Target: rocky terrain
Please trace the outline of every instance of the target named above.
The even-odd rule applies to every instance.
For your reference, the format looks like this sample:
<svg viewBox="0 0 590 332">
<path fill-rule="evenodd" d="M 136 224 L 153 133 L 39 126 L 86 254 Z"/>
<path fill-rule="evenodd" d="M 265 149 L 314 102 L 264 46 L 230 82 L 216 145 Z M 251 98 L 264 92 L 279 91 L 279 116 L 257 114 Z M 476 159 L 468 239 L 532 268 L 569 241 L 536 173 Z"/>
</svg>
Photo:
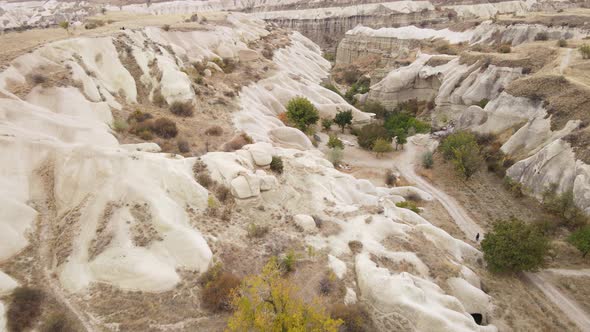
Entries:
<svg viewBox="0 0 590 332">
<path fill-rule="evenodd" d="M 405 148 L 379 156 L 362 149 L 354 130 L 379 121 L 379 114 L 364 112 L 365 106 L 377 101 L 390 111 L 411 101 L 424 107 L 418 117 L 429 124 L 434 132 L 471 131 L 492 136 L 511 163 L 505 171 L 508 178 L 521 184 L 527 197 L 536 203 L 550 187 L 558 194 L 572 191 L 575 206 L 590 214 L 590 167 L 586 143 L 590 96 L 590 63 L 578 49 L 590 38 L 590 11 L 570 2 L 496 2 L 362 1 L 182 1 L 139 2 L 0 2 L 0 44 L 0 184 L 0 331 L 28 330 L 45 331 L 57 320 L 69 326 L 61 331 L 225 331 L 236 304 L 211 308 L 207 279 L 222 269 L 238 281 L 262 273 L 267 262 L 277 258 L 287 267 L 284 277 L 303 301 L 324 308 L 335 318 L 347 310 L 363 310 L 361 329 L 367 331 L 583 331 L 590 327 L 583 297 L 567 293 L 584 282 L 558 277 L 584 278 L 588 260 L 561 259 L 573 250 L 567 242 L 555 248 L 549 271 L 518 276 L 499 276 L 488 272 L 478 240 L 491 229 L 482 216 L 486 208 L 463 197 L 469 191 L 491 195 L 527 219 L 531 213 L 496 188 L 495 178 L 477 175 L 473 181 L 484 181 L 480 188 L 450 182 L 443 169 L 423 170 L 418 158 L 438 145 L 437 134 L 412 134 Z M 285 119 L 289 102 L 304 96 L 325 120 L 350 110 L 350 128 L 320 125 L 310 131 L 297 129 Z M 40 292 L 40 310 L 30 309 L 24 324 L 16 318 L 14 300 L 22 288 Z M 330 143 L 335 132 L 341 137 L 344 156 L 336 162 Z M 352 96 L 341 93 L 363 81 L 367 90 Z M 342 78 L 352 68 L 360 78 L 351 83 Z M 66 30 L 54 26 L 63 20 L 72 23 Z M 383 181 L 394 175 L 396 182 Z"/>
</svg>

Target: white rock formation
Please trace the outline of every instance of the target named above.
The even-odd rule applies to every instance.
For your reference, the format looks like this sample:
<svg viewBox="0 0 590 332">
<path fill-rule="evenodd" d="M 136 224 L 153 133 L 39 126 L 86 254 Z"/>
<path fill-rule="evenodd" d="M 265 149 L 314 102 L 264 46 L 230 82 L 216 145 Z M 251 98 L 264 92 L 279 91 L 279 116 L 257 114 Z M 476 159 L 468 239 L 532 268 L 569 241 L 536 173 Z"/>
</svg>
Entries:
<svg viewBox="0 0 590 332">
<path fill-rule="evenodd" d="M 311 216 L 303 214 L 298 214 L 293 217 L 293 219 L 295 223 L 301 230 L 305 232 L 310 233 L 314 232 L 317 228 L 314 220 Z"/>
</svg>

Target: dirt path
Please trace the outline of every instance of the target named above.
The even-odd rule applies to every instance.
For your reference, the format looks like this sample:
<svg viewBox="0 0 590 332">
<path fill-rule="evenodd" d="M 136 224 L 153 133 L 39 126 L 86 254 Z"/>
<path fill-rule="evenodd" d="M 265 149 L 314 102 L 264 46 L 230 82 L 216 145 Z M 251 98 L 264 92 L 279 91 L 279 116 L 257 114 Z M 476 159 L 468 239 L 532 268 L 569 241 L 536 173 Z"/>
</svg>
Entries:
<svg viewBox="0 0 590 332">
<path fill-rule="evenodd" d="M 415 170 L 416 164 L 421 156 L 427 149 L 428 141 L 424 137 L 418 138 L 415 136 L 409 139 L 402 153 L 398 155 L 394 159 L 394 164 L 402 174 L 408 181 L 413 182 L 415 186 L 430 193 L 435 199 L 439 201 L 448 212 L 458 226 L 465 234 L 467 238 L 474 239 L 479 232 L 480 238 L 481 240 L 484 234 L 483 230 L 468 214 L 463 207 L 458 204 L 456 200 L 431 184 L 420 176 L 416 174 Z"/>
<path fill-rule="evenodd" d="M 572 269 L 546 269 L 545 271 L 565 276 L 578 277 L 590 277 L 590 269 L 578 269 L 580 270 Z"/>
<path fill-rule="evenodd" d="M 573 322 L 583 331 L 590 331 L 590 318 L 586 312 L 580 306 L 577 302 L 566 295 L 545 279 L 548 272 L 543 271 L 536 273 L 525 273 L 526 278 L 543 292 L 545 296 L 549 299 L 559 308 L 563 311 L 569 319 Z"/>
<path fill-rule="evenodd" d="M 414 182 L 416 186 L 431 193 L 443 206 L 448 212 L 461 230 L 470 238 L 474 238 L 478 232 L 483 237 L 483 230 L 454 199 L 442 191 L 433 186 L 424 179 L 415 173 L 416 161 L 419 157 L 427 148 L 429 142 L 425 138 L 421 139 L 413 137 L 408 142 L 403 153 L 399 154 L 395 159 L 397 168 L 409 181 Z M 535 286 L 541 290 L 547 298 L 555 304 L 573 322 L 583 331 L 590 331 L 590 317 L 577 302 L 566 295 L 545 279 L 548 272 L 543 271 L 536 273 L 525 273 L 526 278 Z M 590 270 L 567 270 L 555 269 L 556 272 L 561 274 L 590 275 Z"/>
</svg>

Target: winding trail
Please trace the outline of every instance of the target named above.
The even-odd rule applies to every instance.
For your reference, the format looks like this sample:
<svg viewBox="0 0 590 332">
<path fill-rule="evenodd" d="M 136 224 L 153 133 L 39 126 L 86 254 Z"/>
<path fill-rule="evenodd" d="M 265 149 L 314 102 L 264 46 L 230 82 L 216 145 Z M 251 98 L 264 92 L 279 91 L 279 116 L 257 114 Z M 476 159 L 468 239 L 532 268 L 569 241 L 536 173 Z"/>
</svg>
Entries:
<svg viewBox="0 0 590 332">
<path fill-rule="evenodd" d="M 420 176 L 414 170 L 418 159 L 428 148 L 432 140 L 423 136 L 414 136 L 409 139 L 407 144 L 403 153 L 399 154 L 394 160 L 396 166 L 406 179 L 414 183 L 416 187 L 431 193 L 433 197 L 439 201 L 451 216 L 456 224 L 465 234 L 469 238 L 474 238 L 479 232 L 483 239 L 484 231 L 453 198 L 432 185 Z M 578 303 L 567 295 L 563 293 L 548 281 L 547 276 L 551 273 L 573 276 L 590 277 L 590 269 L 580 270 L 551 269 L 535 273 L 523 273 L 530 283 L 540 289 L 546 297 L 583 331 L 590 331 L 590 317 Z"/>
<path fill-rule="evenodd" d="M 395 158 L 395 165 L 398 169 L 408 181 L 413 182 L 415 186 L 430 193 L 435 199 L 439 201 L 448 212 L 458 226 L 465 234 L 467 238 L 474 239 L 479 232 L 481 240 L 483 239 L 484 231 L 468 214 L 456 200 L 431 184 L 420 176 L 415 171 L 416 163 L 419 157 L 427 150 L 432 141 L 423 136 L 412 136 L 404 147 L 404 151 Z"/>
</svg>

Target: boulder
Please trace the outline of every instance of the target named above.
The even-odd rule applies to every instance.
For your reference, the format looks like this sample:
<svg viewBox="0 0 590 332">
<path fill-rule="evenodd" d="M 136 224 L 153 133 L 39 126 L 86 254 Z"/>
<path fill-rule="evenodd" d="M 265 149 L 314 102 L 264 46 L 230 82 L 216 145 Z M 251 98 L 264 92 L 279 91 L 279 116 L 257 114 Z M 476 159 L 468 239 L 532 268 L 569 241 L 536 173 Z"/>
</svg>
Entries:
<svg viewBox="0 0 590 332">
<path fill-rule="evenodd" d="M 223 71 L 216 63 L 212 62 L 207 62 L 206 66 L 210 69 L 219 72 L 223 72 Z"/>
<path fill-rule="evenodd" d="M 295 224 L 305 232 L 314 232 L 316 229 L 316 225 L 314 220 L 311 216 L 302 214 L 301 214 L 294 216 L 294 220 Z"/>
<path fill-rule="evenodd" d="M 270 165 L 273 156 L 264 149 L 253 146 L 253 147 L 249 149 L 252 158 L 254 162 L 257 166 L 266 166 Z"/>
<path fill-rule="evenodd" d="M 476 105 L 472 105 L 467 108 L 460 116 L 457 123 L 457 127 L 460 129 L 466 129 L 474 126 L 478 126 L 482 124 L 487 121 L 487 114 L 481 107 Z"/>
<path fill-rule="evenodd" d="M 255 176 L 247 175 L 240 175 L 232 180 L 230 184 L 231 192 L 233 196 L 240 199 L 244 199 L 257 196 L 260 194 L 260 178 Z"/>
<path fill-rule="evenodd" d="M 203 75 L 206 77 L 211 77 L 212 75 L 212 73 L 210 69 L 206 69 L 203 71 Z"/>
<path fill-rule="evenodd" d="M 313 145 L 309 139 L 304 133 L 297 129 L 289 127 L 280 127 L 269 130 L 268 134 L 271 140 L 281 147 L 286 148 L 292 148 L 302 150 L 308 150 L 313 149 Z"/>
<path fill-rule="evenodd" d="M 257 170 L 255 174 L 260 180 L 260 190 L 262 191 L 266 191 L 274 189 L 278 186 L 278 182 L 276 178 L 272 175 L 268 175 L 265 171 L 261 170 Z"/>
</svg>

